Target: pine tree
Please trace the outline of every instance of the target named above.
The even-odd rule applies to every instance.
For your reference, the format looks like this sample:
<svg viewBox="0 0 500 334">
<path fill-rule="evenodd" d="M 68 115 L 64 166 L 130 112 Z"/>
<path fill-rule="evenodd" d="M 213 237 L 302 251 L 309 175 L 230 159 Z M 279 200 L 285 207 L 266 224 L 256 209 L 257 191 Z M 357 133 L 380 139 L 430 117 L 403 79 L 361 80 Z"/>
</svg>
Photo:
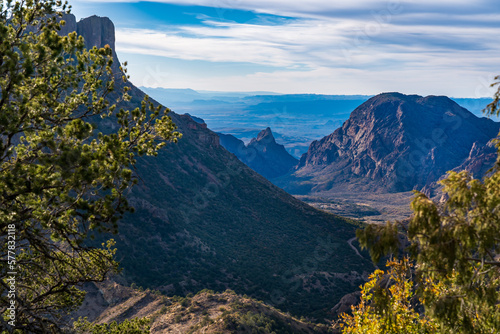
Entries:
<svg viewBox="0 0 500 334">
<path fill-rule="evenodd" d="M 119 80 L 127 81 L 125 72 L 113 73 L 111 67 L 113 59 L 110 47 L 85 50 L 83 38 L 73 32 L 66 36 L 58 34 L 62 25 L 62 13 L 70 13 L 66 2 L 49 0 L 28 0 L 24 1 L 2 1 L 0 9 L 0 282 L 2 289 L 0 296 L 0 324 L 4 330 L 26 333 L 49 333 L 61 331 L 60 317 L 79 306 L 84 296 L 81 285 L 86 282 L 102 281 L 108 273 L 116 271 L 118 265 L 113 258 L 113 240 L 108 241 L 102 248 L 89 247 L 86 241 L 92 232 L 116 232 L 118 218 L 131 209 L 124 195 L 136 181 L 132 169 L 137 156 L 154 155 L 169 141 L 175 141 L 179 136 L 166 110 L 156 107 L 146 99 L 139 108 L 132 110 L 117 110 L 116 104 L 130 99 L 125 90 L 121 92 L 115 91 L 115 87 L 128 87 Z M 116 131 L 101 132 L 97 126 L 104 119 L 115 124 Z"/>
</svg>

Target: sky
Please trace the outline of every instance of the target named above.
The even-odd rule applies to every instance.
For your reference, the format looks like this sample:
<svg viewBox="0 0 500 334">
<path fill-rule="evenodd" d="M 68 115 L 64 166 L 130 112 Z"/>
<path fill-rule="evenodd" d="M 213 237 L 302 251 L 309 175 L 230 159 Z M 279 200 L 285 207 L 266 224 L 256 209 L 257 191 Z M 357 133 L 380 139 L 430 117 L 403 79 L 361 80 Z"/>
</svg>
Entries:
<svg viewBox="0 0 500 334">
<path fill-rule="evenodd" d="M 493 89 L 489 86 L 500 72 L 500 5 L 497 0 L 353 0 L 347 1 L 317 0 L 158 0 L 149 2 L 101 0 L 97 1 L 69 1 L 78 20 L 93 15 L 110 17 L 116 28 L 116 50 L 121 62 L 127 61 L 131 81 L 138 86 L 220 91 L 267 91 L 281 93 L 309 93 L 343 95 L 361 94 L 370 95 L 396 91 L 408 94 L 431 95 L 445 95 L 453 97 L 492 97 Z"/>
</svg>

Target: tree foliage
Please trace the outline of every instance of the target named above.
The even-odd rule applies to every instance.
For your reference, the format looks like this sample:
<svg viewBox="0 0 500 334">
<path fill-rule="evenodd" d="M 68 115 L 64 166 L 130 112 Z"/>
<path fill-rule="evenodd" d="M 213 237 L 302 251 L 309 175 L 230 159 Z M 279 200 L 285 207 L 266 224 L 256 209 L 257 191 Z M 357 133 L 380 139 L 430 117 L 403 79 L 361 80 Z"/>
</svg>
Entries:
<svg viewBox="0 0 500 334">
<path fill-rule="evenodd" d="M 163 110 L 145 99 L 140 107 L 133 110 L 117 110 L 116 105 L 128 100 L 125 72 L 113 73 L 111 66 L 113 61 L 112 50 L 108 47 L 85 50 L 83 38 L 73 32 L 66 36 L 58 34 L 62 25 L 61 13 L 69 11 L 66 3 L 50 0 L 24 0 L 1 2 L 0 27 L 0 271 L 2 291 L 0 297 L 1 327 L 10 331 L 17 329 L 23 332 L 48 333 L 60 331 L 59 317 L 81 304 L 84 294 L 79 288 L 83 282 L 102 281 L 108 273 L 117 269 L 117 264 L 113 259 L 113 242 L 109 241 L 102 249 L 86 246 L 85 241 L 93 231 L 116 232 L 118 218 L 131 209 L 124 195 L 136 181 L 132 170 L 137 155 L 154 155 L 167 141 L 175 141 L 179 135 L 168 115 L 169 110 Z M 104 118 L 116 125 L 116 131 L 100 131 L 99 126 Z M 15 323 L 6 308 L 15 303 Z M 9 297 L 8 293 L 14 286 L 16 291 Z M 120 92 L 115 91 L 115 87 L 126 87 Z"/>
<path fill-rule="evenodd" d="M 397 261 L 388 261 L 389 270 L 386 275 L 383 270 L 376 270 L 370 277 L 370 281 L 362 286 L 360 304 L 352 308 L 352 315 L 343 315 L 340 327 L 345 334 L 368 333 L 420 334 L 433 333 L 437 330 L 436 324 L 422 316 L 415 310 L 419 302 L 415 295 L 415 288 L 412 277 L 414 268 L 407 258 Z"/>
<path fill-rule="evenodd" d="M 496 164 L 487 176 L 482 179 L 475 179 L 466 171 L 448 173 L 447 177 L 441 182 L 445 201 L 437 203 L 418 191 L 411 205 L 413 213 L 410 224 L 389 223 L 385 226 L 371 226 L 357 233 L 360 243 L 369 249 L 373 259 L 377 261 L 387 253 L 394 252 L 401 248 L 399 241 L 402 235 L 409 241 L 408 251 L 415 266 L 415 280 L 416 292 L 423 306 L 422 315 L 434 322 L 442 333 L 500 333 L 500 147 L 497 140 L 498 156 Z M 486 114 L 499 115 L 500 88 L 495 95 L 494 100 L 486 109 Z M 492 86 L 499 86 L 498 81 Z"/>
<path fill-rule="evenodd" d="M 95 324 L 90 322 L 86 319 L 79 319 L 74 325 L 74 334 L 145 334 L 150 333 L 150 320 L 145 318 L 133 318 L 135 319 L 126 320 L 121 323 L 118 323 L 115 321 L 109 324 Z"/>
</svg>

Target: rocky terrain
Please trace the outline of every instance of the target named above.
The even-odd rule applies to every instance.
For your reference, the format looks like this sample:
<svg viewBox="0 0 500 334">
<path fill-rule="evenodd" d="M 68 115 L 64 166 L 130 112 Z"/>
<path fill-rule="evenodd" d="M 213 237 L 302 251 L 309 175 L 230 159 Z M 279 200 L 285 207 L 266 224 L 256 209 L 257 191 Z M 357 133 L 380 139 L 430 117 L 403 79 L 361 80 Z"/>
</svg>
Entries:
<svg viewBox="0 0 500 334">
<path fill-rule="evenodd" d="M 387 93 L 373 97 L 353 111 L 350 117 L 342 126 L 330 135 L 312 143 L 308 151 L 300 160 L 297 170 L 277 183 L 291 193 L 303 194 L 325 192 L 355 192 L 394 193 L 429 188 L 448 171 L 460 166 L 468 168 L 478 176 L 491 166 L 489 144 L 490 140 L 498 135 L 500 125 L 488 119 L 477 117 L 445 96 L 431 96 L 425 97 L 395 93 Z"/>
<path fill-rule="evenodd" d="M 111 281 L 88 285 L 86 298 L 80 310 L 72 314 L 72 318 L 68 322 L 86 317 L 90 321 L 98 323 L 110 323 L 114 321 L 120 323 L 127 319 L 138 318 L 148 318 L 150 322 L 150 334 L 179 333 L 256 333 L 287 333 L 320 334 L 333 332 L 329 325 L 321 324 L 316 324 L 295 318 L 261 302 L 245 296 L 240 296 L 230 290 L 218 293 L 208 290 L 204 290 L 187 297 L 166 297 L 155 291 L 127 287 Z"/>
<path fill-rule="evenodd" d="M 221 144 L 224 147 L 230 152 L 234 154 L 243 162 L 255 171 L 268 179 L 272 179 L 284 175 L 297 165 L 298 160 L 289 154 L 283 145 L 278 144 L 275 139 L 269 127 L 260 132 L 257 137 L 252 139 L 247 146 L 244 142 L 231 135 L 219 133 Z"/>
</svg>

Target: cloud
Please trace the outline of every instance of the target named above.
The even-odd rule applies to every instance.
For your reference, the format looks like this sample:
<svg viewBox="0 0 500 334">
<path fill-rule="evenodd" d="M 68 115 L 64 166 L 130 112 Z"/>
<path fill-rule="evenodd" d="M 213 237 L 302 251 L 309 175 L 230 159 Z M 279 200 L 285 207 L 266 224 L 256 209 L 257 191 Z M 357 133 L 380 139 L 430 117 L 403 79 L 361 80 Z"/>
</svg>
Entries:
<svg viewBox="0 0 500 334">
<path fill-rule="evenodd" d="M 141 29 L 127 27 L 122 23 L 117 30 L 117 51 L 130 54 L 148 55 L 190 61 L 201 61 L 214 64 L 254 64 L 258 66 L 274 67 L 274 71 L 267 70 L 237 75 L 227 72 L 221 65 L 219 78 L 212 77 L 192 79 L 202 89 L 208 89 L 217 80 L 222 80 L 219 86 L 225 89 L 252 90 L 261 89 L 286 91 L 281 86 L 296 92 L 299 87 L 315 87 L 323 92 L 327 88 L 331 93 L 349 87 L 352 93 L 374 94 L 384 90 L 405 90 L 411 93 L 420 83 L 424 91 L 431 87 L 446 94 L 453 90 L 467 96 L 473 96 L 478 79 L 498 70 L 498 56 L 500 49 L 500 7 L 492 0 L 465 1 L 461 0 L 417 0 L 385 1 L 363 0 L 348 1 L 218 0 L 164 0 L 159 2 L 184 5 L 200 5 L 217 9 L 211 13 L 205 10 L 197 18 L 196 23 L 155 25 L 154 29 L 145 21 Z M 249 11 L 268 15 L 233 15 L 232 10 Z M 179 78 L 176 83 L 180 86 L 185 78 Z M 451 87 L 447 92 L 443 87 Z M 242 19 L 249 16 L 248 22 Z"/>
<path fill-rule="evenodd" d="M 442 0 L 438 1 L 432 0 L 358 0 L 342 1 L 320 0 L 297 1 L 281 0 L 151 0 L 153 2 L 182 5 L 191 5 L 211 7 L 223 10 L 238 9 L 278 15 L 289 15 L 295 17 L 343 17 L 347 16 L 363 18 L 370 15 L 374 12 L 387 11 L 393 14 L 404 12 L 420 13 L 424 14 L 439 13 L 446 15 L 470 15 L 480 13 L 500 13 L 500 8 L 496 0 Z M 85 2 L 113 3 L 140 2 L 136 0 L 86 0 Z M 82 0 L 74 0 L 78 3 Z"/>
<path fill-rule="evenodd" d="M 147 54 L 190 60 L 203 60 L 215 62 L 246 62 L 270 66 L 289 68 L 350 67 L 365 68 L 380 65 L 386 66 L 388 61 L 392 61 L 399 66 L 419 62 L 422 67 L 439 63 L 443 58 L 450 58 L 451 63 L 461 61 L 466 63 L 473 59 L 482 58 L 482 54 L 496 55 L 500 49 L 497 36 L 491 37 L 491 27 L 452 27 L 436 25 L 402 24 L 393 23 L 387 18 L 360 21 L 355 19 L 307 19 L 287 21 L 280 25 L 264 25 L 244 23 L 222 22 L 207 18 L 202 25 L 180 26 L 171 27 L 164 31 L 157 31 L 146 29 L 117 29 L 117 45 L 118 51 Z"/>
<path fill-rule="evenodd" d="M 122 52 L 152 55 L 189 60 L 202 60 L 216 62 L 244 62 L 275 66 L 290 66 L 294 65 L 294 59 L 291 59 L 285 50 L 279 45 L 270 41 L 260 40 L 250 40 L 231 38 L 226 39 L 214 37 L 207 37 L 201 38 L 180 36 L 175 34 L 170 35 L 155 31 L 143 30 L 133 30 L 125 29 L 117 31 L 117 51 Z"/>
</svg>

